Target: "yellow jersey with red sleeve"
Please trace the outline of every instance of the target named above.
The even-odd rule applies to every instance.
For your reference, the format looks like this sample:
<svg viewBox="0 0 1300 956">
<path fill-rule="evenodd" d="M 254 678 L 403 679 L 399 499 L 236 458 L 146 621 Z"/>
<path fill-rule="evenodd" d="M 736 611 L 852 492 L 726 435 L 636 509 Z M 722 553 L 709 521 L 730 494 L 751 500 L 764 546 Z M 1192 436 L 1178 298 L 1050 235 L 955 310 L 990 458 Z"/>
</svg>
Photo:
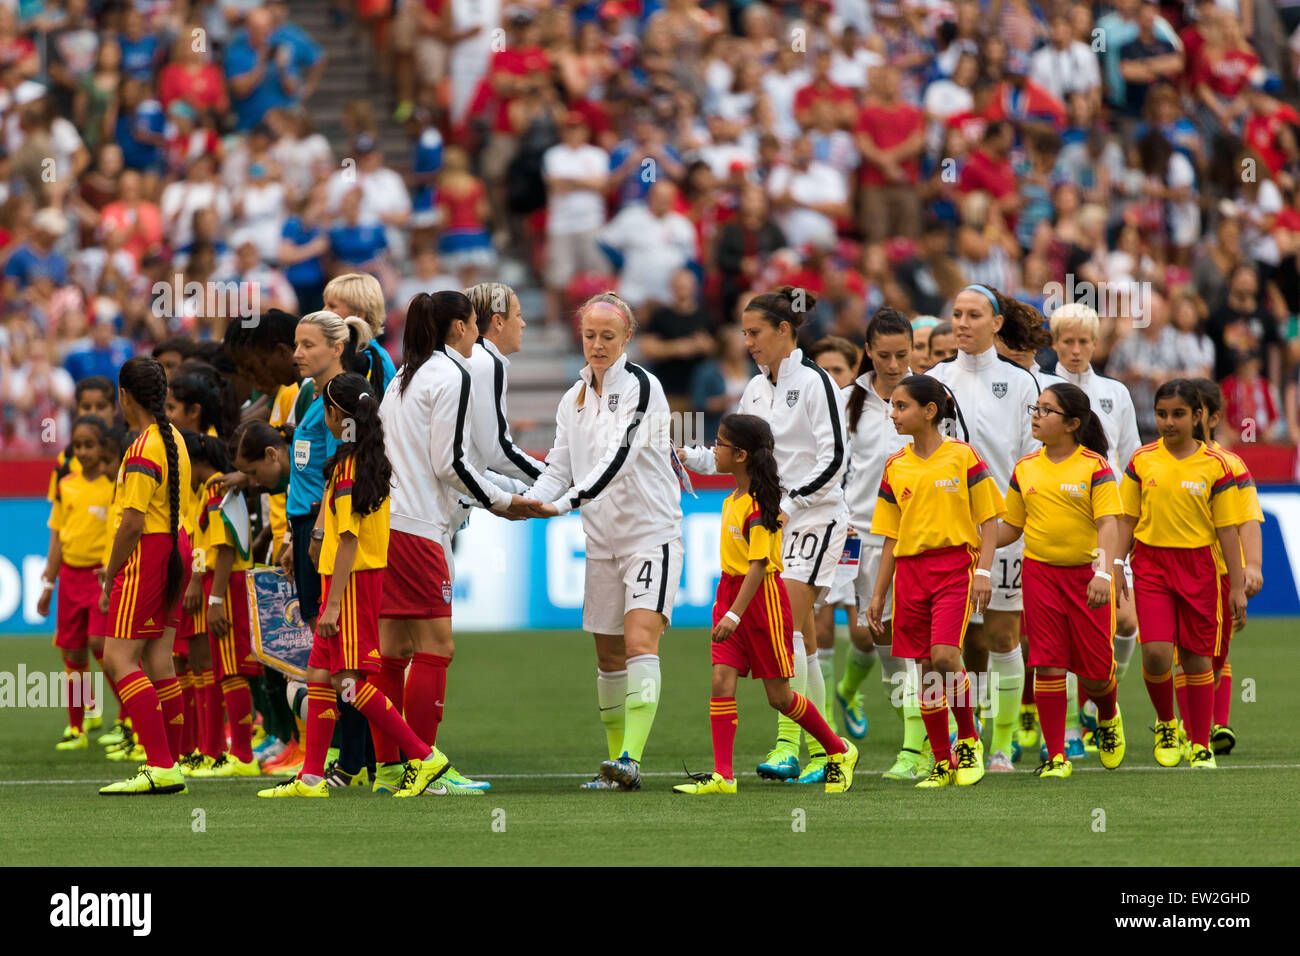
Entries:
<svg viewBox="0 0 1300 956">
<path fill-rule="evenodd" d="M 221 506 L 224 494 L 220 487 L 221 475 L 215 474 L 201 486 L 198 496 L 203 505 L 198 520 L 198 538 L 204 548 L 205 570 L 210 571 L 215 567 L 218 547 L 224 546 L 232 549 L 234 556 L 231 572 L 247 570 L 252 566 L 252 560 L 241 556 L 234 536 L 222 517 Z"/>
<path fill-rule="evenodd" d="M 156 424 L 151 424 L 132 444 L 124 456 L 118 475 L 117 499 L 121 512 L 128 509 L 141 512 L 144 516 L 143 534 L 170 533 L 171 527 L 170 521 L 169 478 L 166 450 L 162 435 Z M 169 423 L 176 449 L 181 509 L 177 522 L 183 520 L 187 492 L 190 488 L 190 463 L 185 444 L 178 430 Z"/>
<path fill-rule="evenodd" d="M 108 522 L 110 506 L 113 500 L 114 482 L 105 474 L 93 479 L 87 479 L 83 472 L 65 474 L 57 483 L 48 526 L 58 532 L 63 563 L 76 568 L 96 567 L 102 565 L 106 542 L 111 543 Z"/>
<path fill-rule="evenodd" d="M 1056 566 L 1073 567 L 1090 564 L 1096 556 L 1098 543 L 1096 519 L 1106 516 L 1119 516 L 1122 512 L 1115 476 L 1106 458 L 1082 446 L 1078 447 L 1062 462 L 1053 462 L 1043 449 L 1021 458 L 1013 470 L 1006 498 L 1006 523 L 1024 530 L 1025 556 L 1035 561 Z"/>
<path fill-rule="evenodd" d="M 288 523 L 286 511 L 287 494 L 267 494 L 270 525 L 272 530 L 272 555 L 277 553 L 288 530 Z M 280 387 L 277 392 L 270 412 L 269 423 L 272 427 L 281 428 L 288 422 L 300 391 L 300 383 Z"/>
<path fill-rule="evenodd" d="M 322 575 L 332 575 L 341 535 L 352 534 L 357 538 L 357 548 L 352 570 L 357 571 L 385 568 L 389 537 L 389 519 L 390 499 L 386 496 L 379 508 L 363 516 L 356 513 L 353 507 L 353 493 L 356 463 L 354 455 L 348 455 L 337 462 L 325 490 L 326 511 L 324 525 L 324 536 L 319 562 L 319 570 Z"/>
<path fill-rule="evenodd" d="M 66 449 L 58 453 L 55 466 L 51 473 L 47 494 L 47 501 L 53 504 L 56 494 L 58 483 L 61 479 L 60 471 L 65 471 L 65 474 L 81 474 L 82 466 L 78 458 L 70 455 Z"/>
<path fill-rule="evenodd" d="M 770 531 L 763 525 L 759 507 L 751 494 L 740 495 L 733 491 L 724 502 L 720 550 L 721 568 L 725 574 L 743 576 L 748 572 L 751 561 L 766 560 L 765 572 L 783 572 L 783 566 L 781 558 L 782 530 Z"/>
<path fill-rule="evenodd" d="M 1264 522 L 1264 517 L 1253 477 L 1242 458 L 1213 441 L 1210 446 L 1212 450 L 1223 456 L 1229 463 L 1238 492 L 1238 504 L 1241 510 L 1242 523 L 1249 521 Z"/>
<path fill-rule="evenodd" d="M 911 444 L 887 459 L 870 528 L 871 533 L 896 539 L 894 554 L 900 557 L 920 554 L 932 550 L 963 545 L 978 548 L 980 544 L 979 526 L 985 521 L 1005 515 L 1004 500 L 985 462 L 970 444 L 946 437 L 939 447 L 927 458 L 920 458 Z"/>
<path fill-rule="evenodd" d="M 1145 544 L 1154 547 L 1190 549 L 1213 546 L 1217 540 L 1216 529 L 1240 524 L 1239 492 L 1229 462 L 1222 453 L 1199 444 L 1195 452 L 1181 460 L 1170 454 L 1162 439 L 1137 449 L 1126 468 L 1119 490 L 1124 514 L 1137 520 L 1134 537 Z"/>
</svg>

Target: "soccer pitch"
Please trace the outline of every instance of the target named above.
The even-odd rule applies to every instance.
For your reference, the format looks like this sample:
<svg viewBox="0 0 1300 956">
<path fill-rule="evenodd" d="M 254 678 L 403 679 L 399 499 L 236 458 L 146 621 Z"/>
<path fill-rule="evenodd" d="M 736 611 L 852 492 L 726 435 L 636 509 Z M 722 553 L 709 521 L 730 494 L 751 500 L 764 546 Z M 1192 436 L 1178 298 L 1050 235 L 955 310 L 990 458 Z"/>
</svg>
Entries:
<svg viewBox="0 0 1300 956">
<path fill-rule="evenodd" d="M 685 763 L 694 771 L 711 770 L 708 634 L 701 630 L 670 630 L 662 642 L 663 697 L 643 766 L 642 793 L 578 792 L 606 754 L 596 708 L 592 639 L 573 631 L 459 634 L 439 745 L 465 774 L 491 780 L 494 788 L 482 797 L 395 800 L 355 788 L 333 791 L 329 800 L 258 801 L 259 780 L 192 780 L 185 796 L 110 800 L 96 795 L 98 785 L 125 776 L 126 767 L 107 761 L 93 741 L 88 751 L 57 753 L 53 746 L 67 718 L 60 709 L 0 710 L 0 865 L 634 865 L 821 864 L 844 865 L 1294 865 L 1300 858 L 1294 842 L 1300 769 L 1291 734 L 1300 711 L 1292 630 L 1296 620 L 1260 619 L 1234 641 L 1232 660 L 1237 687 L 1232 720 L 1239 746 L 1212 772 L 1157 768 L 1151 755 L 1150 710 L 1136 659 L 1120 690 L 1130 748 L 1123 768 L 1108 773 L 1090 756 L 1068 781 L 1039 781 L 1027 756 L 1015 775 L 989 775 L 976 787 L 924 791 L 879 779 L 899 746 L 900 729 L 875 672 L 864 687 L 871 726 L 851 793 L 829 796 L 818 787 L 759 782 L 752 772 L 774 737 L 775 718 L 757 681 L 741 682 L 736 759 L 741 792 L 735 797 L 691 798 L 670 793 Z M 0 638 L 0 672 L 56 670 L 59 658 L 45 638 Z M 1239 699 L 1253 680 L 1254 703 Z"/>
</svg>

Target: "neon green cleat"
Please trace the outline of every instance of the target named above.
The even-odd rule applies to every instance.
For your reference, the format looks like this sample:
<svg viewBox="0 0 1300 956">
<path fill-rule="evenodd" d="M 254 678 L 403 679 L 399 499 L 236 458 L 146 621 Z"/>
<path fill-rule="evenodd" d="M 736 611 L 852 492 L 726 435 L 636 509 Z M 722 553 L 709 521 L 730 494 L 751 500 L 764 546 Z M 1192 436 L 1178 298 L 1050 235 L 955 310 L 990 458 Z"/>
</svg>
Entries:
<svg viewBox="0 0 1300 956">
<path fill-rule="evenodd" d="M 224 753 L 215 758 L 205 758 L 204 764 L 193 769 L 189 775 L 194 778 L 210 778 L 230 775 L 226 768 L 228 763 L 234 759 L 232 755 Z"/>
<path fill-rule="evenodd" d="M 1162 722 L 1157 721 L 1153 728 L 1154 736 L 1154 754 L 1156 762 L 1161 766 L 1168 767 L 1174 767 L 1178 765 L 1182 757 L 1182 751 L 1179 740 L 1179 734 L 1176 720 Z"/>
<path fill-rule="evenodd" d="M 737 783 L 734 779 L 728 780 L 716 772 L 709 774 L 692 774 L 693 782 L 677 785 L 672 788 L 674 793 L 690 795 L 737 794 Z"/>
<path fill-rule="evenodd" d="M 1065 779 L 1070 777 L 1072 773 L 1072 765 L 1070 761 L 1065 759 L 1063 755 L 1058 755 L 1045 762 L 1034 771 L 1035 775 L 1044 778 L 1050 778 Z"/>
<path fill-rule="evenodd" d="M 55 746 L 56 751 L 63 751 L 84 750 L 88 749 L 89 740 L 87 735 L 84 731 L 68 726 L 65 730 L 61 739 Z"/>
<path fill-rule="evenodd" d="M 261 798 L 284 798 L 293 797 L 316 798 L 326 798 L 330 796 L 329 788 L 325 783 L 323 779 L 314 786 L 307 785 L 297 776 L 272 787 L 258 791 L 257 796 Z"/>
<path fill-rule="evenodd" d="M 1037 746 L 1039 738 L 1038 719 L 1036 704 L 1022 704 L 1020 708 L 1018 726 L 1015 732 L 1014 741 L 1020 745 L 1022 751 L 1028 751 Z"/>
<path fill-rule="evenodd" d="M 1108 721 L 1099 719 L 1095 736 L 1102 766 L 1107 769 L 1117 769 L 1123 761 L 1126 751 L 1126 745 L 1120 709 L 1117 704 L 1114 718 Z"/>
<path fill-rule="evenodd" d="M 445 772 L 450 763 L 445 755 L 435 747 L 427 759 L 412 759 L 407 763 L 402 782 L 402 788 L 395 793 L 393 797 L 402 798 L 420 796 L 433 781 L 439 779 Z"/>
<path fill-rule="evenodd" d="M 372 788 L 373 793 L 388 794 L 394 794 L 402 788 L 402 782 L 405 769 L 403 763 L 391 763 L 387 764 L 379 764 L 376 768 L 375 778 Z"/>
<path fill-rule="evenodd" d="M 491 789 L 491 782 L 474 780 L 463 775 L 450 764 L 442 778 L 446 783 L 465 790 L 484 791 Z"/>
<path fill-rule="evenodd" d="M 97 743 L 103 747 L 117 746 L 121 744 L 129 730 L 125 721 L 120 717 L 115 723 L 113 728 L 98 738 Z"/>
<path fill-rule="evenodd" d="M 145 765 L 140 767 L 136 774 L 126 780 L 103 787 L 98 791 L 102 795 L 120 795 L 124 796 L 147 795 L 183 794 L 188 791 L 179 767 L 174 764 L 170 767 L 156 767 Z"/>
<path fill-rule="evenodd" d="M 98 714 L 92 715 L 87 713 L 83 719 L 83 731 L 88 732 L 98 729 L 102 726 L 102 717 Z"/>
<path fill-rule="evenodd" d="M 107 758 L 112 761 L 141 762 L 147 759 L 147 753 L 145 748 L 141 745 L 137 743 L 127 747 L 122 747 L 111 751 L 106 754 Z"/>
<path fill-rule="evenodd" d="M 903 749 L 897 754 L 894 765 L 882 775 L 883 779 L 894 781 L 909 781 L 914 782 L 924 778 L 930 771 L 932 764 L 931 759 L 919 752 L 907 749 Z"/>
<path fill-rule="evenodd" d="M 1191 767 L 1197 769 L 1217 769 L 1217 764 L 1215 756 L 1208 748 L 1198 746 L 1193 748 L 1193 752 L 1190 761 Z"/>
<path fill-rule="evenodd" d="M 955 784 L 959 786 L 968 786 L 976 784 L 982 780 L 985 774 L 982 743 L 979 738 L 973 737 L 957 741 L 953 748 L 953 752 L 956 763 L 955 770 Z"/>
<path fill-rule="evenodd" d="M 830 793 L 837 793 L 850 791 L 853 783 L 854 773 L 859 756 L 857 749 L 851 741 L 845 738 L 840 738 L 846 747 L 846 751 L 839 754 L 828 755 L 825 772 L 825 792 Z"/>
<path fill-rule="evenodd" d="M 952 785 L 955 781 L 955 773 L 947 760 L 941 760 L 936 762 L 926 778 L 916 784 L 916 788 L 937 788 Z"/>
<path fill-rule="evenodd" d="M 247 762 L 240 760 L 232 754 L 227 754 L 220 766 L 214 766 L 210 776 L 215 777 L 255 777 L 261 775 L 261 768 L 255 759 Z"/>
</svg>

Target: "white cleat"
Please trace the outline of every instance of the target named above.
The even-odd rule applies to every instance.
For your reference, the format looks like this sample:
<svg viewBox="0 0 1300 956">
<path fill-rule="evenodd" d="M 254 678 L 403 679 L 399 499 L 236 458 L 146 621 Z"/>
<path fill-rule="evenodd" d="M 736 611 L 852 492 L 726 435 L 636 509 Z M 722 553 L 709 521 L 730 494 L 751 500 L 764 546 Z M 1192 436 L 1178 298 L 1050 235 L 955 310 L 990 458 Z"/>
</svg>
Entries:
<svg viewBox="0 0 1300 956">
<path fill-rule="evenodd" d="M 987 772 L 1014 772 L 1015 768 L 1009 756 L 1004 751 L 998 750 L 992 755 L 987 766 Z"/>
</svg>

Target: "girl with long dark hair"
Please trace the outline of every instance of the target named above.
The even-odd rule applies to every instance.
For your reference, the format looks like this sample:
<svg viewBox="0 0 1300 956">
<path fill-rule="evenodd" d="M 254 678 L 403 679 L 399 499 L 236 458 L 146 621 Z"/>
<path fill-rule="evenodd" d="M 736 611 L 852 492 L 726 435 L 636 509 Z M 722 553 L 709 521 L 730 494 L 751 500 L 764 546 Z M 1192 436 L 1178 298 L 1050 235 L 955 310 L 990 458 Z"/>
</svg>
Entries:
<svg viewBox="0 0 1300 956">
<path fill-rule="evenodd" d="M 1034 435 L 1044 446 L 1015 465 L 1006 499 L 1006 518 L 999 530 L 998 544 L 1004 546 L 1025 534 L 1023 576 L 1026 629 L 1031 635 L 1028 663 L 1035 673 L 1035 702 L 1047 755 L 1036 774 L 1046 778 L 1068 778 L 1073 770 L 1065 742 L 1067 715 L 1067 671 L 1077 675 L 1079 685 L 1098 707 L 1097 741 L 1101 762 L 1108 770 L 1118 767 L 1126 754 L 1124 732 L 1116 698 L 1115 662 L 1111 636 L 1114 631 L 1112 560 L 1117 554 L 1119 502 L 1115 477 L 1107 460 L 1108 442 L 1102 425 L 1082 388 L 1063 382 L 1046 388 L 1029 411 Z"/>
<path fill-rule="evenodd" d="M 828 793 L 850 790 L 858 755 L 855 745 L 837 736 L 817 709 L 790 687 L 795 652 L 790 604 L 781 576 L 781 486 L 774 455 L 774 441 L 769 424 L 755 415 L 733 414 L 723 418 L 714 450 L 717 472 L 735 475 L 736 489 L 723 504 L 721 542 L 721 577 L 713 610 L 712 654 L 713 676 L 710 710 L 714 757 L 713 773 L 695 775 L 695 782 L 674 787 L 675 792 L 692 795 L 736 793 L 733 752 L 738 719 L 735 697 L 737 678 L 747 674 L 763 681 L 770 706 L 794 721 L 828 751 L 825 788 Z"/>
<path fill-rule="evenodd" d="M 105 644 L 104 665 L 131 719 L 133 731 L 146 752 L 146 763 L 129 779 L 100 789 L 105 795 L 129 795 L 183 793 L 187 789 L 177 760 L 184 717 L 181 691 L 172 662 L 172 646 L 189 560 L 190 543 L 181 526 L 182 490 L 190 484 L 190 464 L 180 436 L 164 411 L 168 383 L 161 365 L 152 359 L 137 357 L 126 361 L 119 374 L 120 404 L 129 423 L 141 433 L 125 454 L 118 476 L 117 503 L 121 510 L 110 557 L 105 567 L 99 607 L 108 615 L 112 631 Z M 152 682 L 141 668 L 142 661 L 154 678 Z"/>
</svg>

